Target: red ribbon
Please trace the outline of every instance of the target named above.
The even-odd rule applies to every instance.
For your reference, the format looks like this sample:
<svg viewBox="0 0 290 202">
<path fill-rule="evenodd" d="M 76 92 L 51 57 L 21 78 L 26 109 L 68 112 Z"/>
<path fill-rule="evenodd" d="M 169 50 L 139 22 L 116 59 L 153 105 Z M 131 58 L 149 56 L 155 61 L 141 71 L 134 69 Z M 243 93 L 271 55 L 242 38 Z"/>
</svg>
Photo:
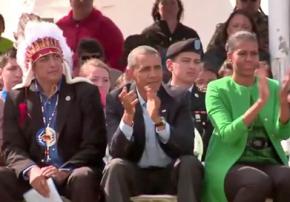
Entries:
<svg viewBox="0 0 290 202">
<path fill-rule="evenodd" d="M 22 127 L 27 117 L 27 104 L 25 103 L 21 103 L 18 105 L 19 113 L 19 117 L 18 122 L 19 120 L 19 125 Z"/>
</svg>

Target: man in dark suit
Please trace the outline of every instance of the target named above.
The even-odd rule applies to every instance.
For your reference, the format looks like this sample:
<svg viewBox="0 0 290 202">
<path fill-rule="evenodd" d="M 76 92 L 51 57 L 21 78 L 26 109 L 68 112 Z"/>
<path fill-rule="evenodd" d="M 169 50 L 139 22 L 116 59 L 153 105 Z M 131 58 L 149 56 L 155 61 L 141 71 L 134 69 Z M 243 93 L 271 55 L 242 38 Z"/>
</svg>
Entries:
<svg viewBox="0 0 290 202">
<path fill-rule="evenodd" d="M 102 159 L 105 153 L 106 141 L 106 133 L 104 117 L 97 88 L 83 81 L 72 79 L 65 61 L 71 59 L 71 53 L 60 30 L 55 24 L 44 22 L 29 22 L 26 27 L 26 33 L 24 41 L 19 43 L 17 58 L 24 72 L 23 83 L 16 86 L 17 89 L 8 94 L 4 112 L 3 151 L 7 167 L 0 168 L 0 195 L 1 201 L 10 202 L 19 201 L 25 191 L 32 187 L 42 195 L 48 197 L 50 191 L 46 179 L 51 177 L 61 193 L 74 202 L 84 202 L 97 201 L 98 191 L 98 184 L 103 166 Z"/>
<path fill-rule="evenodd" d="M 140 46 L 131 51 L 128 57 L 128 70 L 135 82 L 114 91 L 107 98 L 107 106 L 106 110 L 108 137 L 109 141 L 109 149 L 113 158 L 106 167 L 101 184 L 104 189 L 107 202 L 130 202 L 130 196 L 142 194 L 177 194 L 179 202 L 192 201 L 200 201 L 202 170 L 202 166 L 198 160 L 193 156 L 194 126 L 191 118 L 187 94 L 180 93 L 170 90 L 162 85 L 162 74 L 161 59 L 159 53 L 154 49 L 148 46 Z"/>
</svg>

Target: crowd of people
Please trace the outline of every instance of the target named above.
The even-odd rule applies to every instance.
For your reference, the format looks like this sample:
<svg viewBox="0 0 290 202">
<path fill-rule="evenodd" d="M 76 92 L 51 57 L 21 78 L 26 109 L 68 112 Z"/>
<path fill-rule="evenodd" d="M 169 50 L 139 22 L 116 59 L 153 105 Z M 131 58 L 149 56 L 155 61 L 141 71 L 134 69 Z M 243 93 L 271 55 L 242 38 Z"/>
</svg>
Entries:
<svg viewBox="0 0 290 202">
<path fill-rule="evenodd" d="M 1 83 L 0 102 L 0 199 L 4 202 L 23 201 L 23 194 L 32 187 L 45 198 L 51 193 L 46 179 L 51 178 L 61 195 L 73 202 L 129 202 L 131 197 L 146 194 L 162 194 L 177 195 L 177 202 L 264 202 L 268 197 L 277 202 L 290 202 L 290 170 L 287 157 L 280 143 L 290 137 L 290 111 L 289 105 L 290 73 L 286 74 L 281 84 L 272 78 L 268 45 L 268 19 L 260 7 L 260 0 L 236 0 L 236 6 L 224 23 L 218 24 L 209 44 L 205 50 L 197 31 L 181 23 L 184 10 L 182 0 L 155 0 L 152 6 L 153 23 L 138 33 L 133 33 L 125 39 L 117 25 L 93 6 L 93 0 L 70 0 L 71 11 L 56 23 L 45 21 L 34 13 L 23 13 L 20 18 L 13 42 L 1 36 L 5 28 L 4 18 L 0 16 L 0 79 Z"/>
</svg>

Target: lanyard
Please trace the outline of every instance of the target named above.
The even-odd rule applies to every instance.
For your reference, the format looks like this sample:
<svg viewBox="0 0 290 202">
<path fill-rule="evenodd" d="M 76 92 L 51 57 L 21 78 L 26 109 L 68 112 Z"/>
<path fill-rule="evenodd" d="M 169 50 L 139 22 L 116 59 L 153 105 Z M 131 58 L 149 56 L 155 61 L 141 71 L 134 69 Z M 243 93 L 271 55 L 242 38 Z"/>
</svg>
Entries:
<svg viewBox="0 0 290 202">
<path fill-rule="evenodd" d="M 51 123 L 52 120 L 56 114 L 56 110 L 58 105 L 59 98 L 59 94 L 57 91 L 57 96 L 54 108 L 52 113 L 51 114 L 48 118 L 48 120 L 46 120 L 44 107 L 45 103 L 45 101 L 44 101 L 42 96 L 41 93 L 39 93 L 41 104 L 42 117 L 44 125 L 47 127 L 49 127 Z M 36 85 L 37 89 L 39 89 L 38 86 L 39 85 Z"/>
<path fill-rule="evenodd" d="M 54 117 L 56 113 L 56 109 L 58 104 L 59 96 L 59 95 L 57 92 L 57 96 L 56 100 L 57 99 L 55 104 L 54 109 L 50 116 L 49 116 L 47 121 L 46 119 L 44 109 L 44 105 L 45 103 L 42 97 L 42 95 L 40 95 L 41 105 L 42 116 L 44 125 L 47 127 L 49 127 L 51 123 L 51 122 Z"/>
</svg>

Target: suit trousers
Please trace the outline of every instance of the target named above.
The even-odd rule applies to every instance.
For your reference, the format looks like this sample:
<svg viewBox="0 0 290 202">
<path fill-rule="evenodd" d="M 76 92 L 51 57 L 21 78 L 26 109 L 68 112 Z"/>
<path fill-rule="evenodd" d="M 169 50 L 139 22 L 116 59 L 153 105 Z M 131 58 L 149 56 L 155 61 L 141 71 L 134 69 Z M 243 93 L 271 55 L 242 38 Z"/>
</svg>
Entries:
<svg viewBox="0 0 290 202">
<path fill-rule="evenodd" d="M 99 187 L 98 185 L 100 180 L 98 180 L 97 176 L 91 168 L 87 167 L 79 167 L 81 168 L 74 169 L 66 181 L 66 183 L 62 185 L 57 187 L 61 195 L 62 195 L 69 199 L 73 202 L 98 202 Z M 23 201 L 22 195 L 31 188 L 28 182 L 22 179 L 18 179 L 12 169 L 4 167 L 0 167 L 0 200 L 4 202 L 14 202 Z"/>
<path fill-rule="evenodd" d="M 178 159 L 172 164 L 164 168 L 153 167 L 143 168 L 138 167 L 137 164 L 123 159 L 117 158 L 111 160 L 104 170 L 101 186 L 104 190 L 106 202 L 130 202 L 130 197 L 142 194 L 171 194 L 176 195 L 177 193 L 178 202 L 199 202 L 200 200 L 202 182 L 203 172 L 203 165 L 193 156 L 187 155 L 189 156 L 183 156 Z"/>
<path fill-rule="evenodd" d="M 288 166 L 280 165 L 251 165 L 237 164 L 231 168 L 226 177 L 225 182 L 225 190 L 228 201 L 233 202 L 265 202 L 265 199 L 269 197 L 273 198 L 274 202 L 283 202 L 290 201 L 290 169 Z"/>
</svg>

